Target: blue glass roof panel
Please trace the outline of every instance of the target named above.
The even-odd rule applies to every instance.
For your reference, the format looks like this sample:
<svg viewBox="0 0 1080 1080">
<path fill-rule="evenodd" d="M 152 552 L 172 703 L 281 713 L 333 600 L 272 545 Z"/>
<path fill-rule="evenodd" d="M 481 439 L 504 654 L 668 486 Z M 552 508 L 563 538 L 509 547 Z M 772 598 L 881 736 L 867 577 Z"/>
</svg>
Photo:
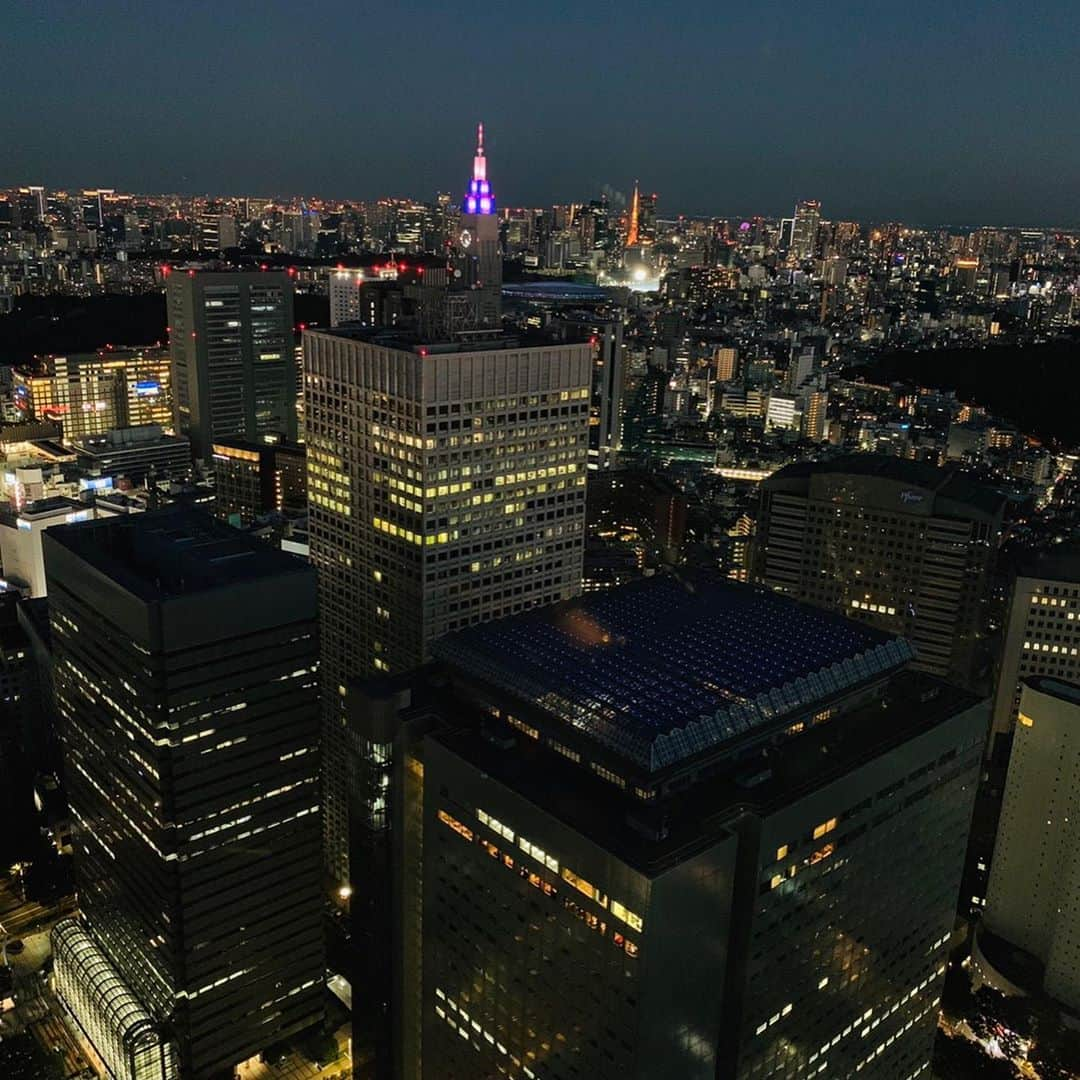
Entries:
<svg viewBox="0 0 1080 1080">
<path fill-rule="evenodd" d="M 914 655 L 908 643 L 862 624 L 769 592 L 706 575 L 663 576 L 457 632 L 441 639 L 432 647 L 436 657 L 537 706 L 639 764 L 658 769 L 788 712 L 906 663 Z"/>
</svg>

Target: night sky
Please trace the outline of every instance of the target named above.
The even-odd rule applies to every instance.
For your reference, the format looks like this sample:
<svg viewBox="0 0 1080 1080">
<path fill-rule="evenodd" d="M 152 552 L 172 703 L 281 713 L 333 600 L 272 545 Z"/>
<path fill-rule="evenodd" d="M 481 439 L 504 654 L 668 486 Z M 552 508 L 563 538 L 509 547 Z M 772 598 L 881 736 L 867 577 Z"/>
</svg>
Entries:
<svg viewBox="0 0 1080 1080">
<path fill-rule="evenodd" d="M 660 192 L 660 213 L 788 214 L 796 198 L 820 197 L 825 217 L 940 223 L 1080 224 L 1080 0 L 894 0 L 767 2 L 480 3 L 194 0 L 90 3 L 8 0 L 0 24 L 0 186 L 24 183 L 197 193 L 306 194 L 363 198 L 387 194 L 431 198 L 439 188 L 459 196 L 469 174 L 475 121 L 486 122 L 492 183 L 502 205 L 542 205 L 594 197 L 604 185 L 625 193 L 639 176 L 644 189 Z"/>
</svg>

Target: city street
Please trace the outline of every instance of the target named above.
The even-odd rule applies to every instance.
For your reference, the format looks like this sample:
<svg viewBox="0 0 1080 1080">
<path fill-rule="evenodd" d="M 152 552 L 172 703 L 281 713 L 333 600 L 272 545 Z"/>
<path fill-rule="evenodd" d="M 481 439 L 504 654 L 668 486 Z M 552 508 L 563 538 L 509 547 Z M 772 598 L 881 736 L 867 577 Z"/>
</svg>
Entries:
<svg viewBox="0 0 1080 1080">
<path fill-rule="evenodd" d="M 61 1008 L 40 971 L 51 955 L 49 932 L 54 923 L 75 911 L 74 897 L 69 897 L 54 905 L 43 905 L 35 901 L 22 901 L 14 880 L 0 877 L 0 952 L 13 973 L 15 1008 L 0 1016 L 0 1037 L 29 1032 L 50 1056 L 59 1056 L 63 1062 L 63 1074 L 67 1079 L 93 1075 L 86 1057 L 62 1015 Z M 17 940 L 22 947 L 12 952 L 9 945 Z"/>
<path fill-rule="evenodd" d="M 65 1078 L 71 1078 L 94 1075 L 89 1070 L 89 1062 L 63 1017 L 61 1008 L 49 987 L 47 980 L 40 975 L 40 967 L 50 955 L 47 931 L 40 930 L 23 939 L 26 949 L 8 959 L 14 975 L 15 1008 L 0 1016 L 0 1037 L 30 1032 L 48 1054 L 62 1056 Z"/>
<path fill-rule="evenodd" d="M 35 901 L 22 901 L 12 878 L 0 876 L 0 942 L 7 938 L 21 938 L 32 931 L 49 929 L 53 923 L 75 911 L 75 897 L 65 897 L 57 904 L 43 905 Z"/>
</svg>

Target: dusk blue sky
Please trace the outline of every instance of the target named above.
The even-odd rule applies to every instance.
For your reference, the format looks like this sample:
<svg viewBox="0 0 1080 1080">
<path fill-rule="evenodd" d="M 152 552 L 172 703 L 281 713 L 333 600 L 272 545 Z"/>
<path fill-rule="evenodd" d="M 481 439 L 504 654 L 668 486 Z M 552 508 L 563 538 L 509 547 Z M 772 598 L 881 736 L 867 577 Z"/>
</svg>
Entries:
<svg viewBox="0 0 1080 1080">
<path fill-rule="evenodd" d="M 826 217 L 923 222 L 1080 224 L 1080 0 L 833 2 L 480 3 L 192 0 L 93 3 L 8 0 L 0 25 L 0 185 L 103 186 L 126 190 L 372 197 L 388 193 L 430 199 L 439 188 L 459 196 L 469 174 L 475 121 L 486 122 L 492 184 L 502 205 L 543 205 L 595 197 L 603 184 L 627 192 L 635 179 L 660 194 L 660 214 L 782 214 L 799 198 L 820 197 Z"/>
</svg>

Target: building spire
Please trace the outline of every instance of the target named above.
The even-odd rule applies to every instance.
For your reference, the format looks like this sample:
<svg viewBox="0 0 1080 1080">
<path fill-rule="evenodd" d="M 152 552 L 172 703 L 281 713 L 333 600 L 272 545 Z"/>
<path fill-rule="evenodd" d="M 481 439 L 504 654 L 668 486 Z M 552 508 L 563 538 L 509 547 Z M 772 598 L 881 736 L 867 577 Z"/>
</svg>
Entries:
<svg viewBox="0 0 1080 1080">
<path fill-rule="evenodd" d="M 484 154 L 483 135 L 483 123 L 479 122 L 477 132 L 477 147 L 475 157 L 474 155 L 473 179 L 478 181 L 482 180 L 486 180 L 486 159 Z"/>
<path fill-rule="evenodd" d="M 495 212 L 495 201 L 487 178 L 484 145 L 484 130 L 482 121 L 477 127 L 477 146 L 473 164 L 473 174 L 462 207 L 463 213 L 487 215 Z"/>
<path fill-rule="evenodd" d="M 631 205 L 631 209 L 626 241 L 626 247 L 633 247 L 637 245 L 639 238 L 640 199 L 639 182 L 635 180 Z"/>
</svg>

